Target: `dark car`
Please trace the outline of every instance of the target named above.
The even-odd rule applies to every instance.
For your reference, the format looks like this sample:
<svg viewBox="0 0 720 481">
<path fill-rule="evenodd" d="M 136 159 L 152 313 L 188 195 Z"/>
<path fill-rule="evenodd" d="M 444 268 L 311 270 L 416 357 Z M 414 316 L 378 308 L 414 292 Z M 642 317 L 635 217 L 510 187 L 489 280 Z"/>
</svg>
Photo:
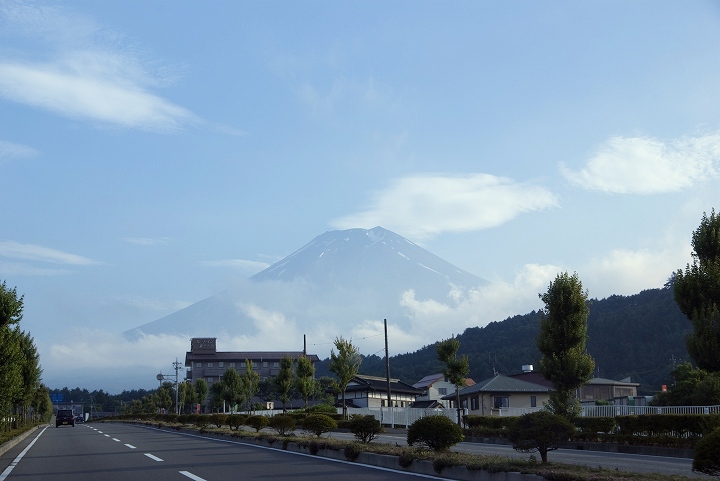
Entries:
<svg viewBox="0 0 720 481">
<path fill-rule="evenodd" d="M 68 409 L 58 409 L 56 417 L 56 427 L 59 427 L 61 425 L 68 425 L 75 426 L 75 419 L 72 410 Z"/>
</svg>

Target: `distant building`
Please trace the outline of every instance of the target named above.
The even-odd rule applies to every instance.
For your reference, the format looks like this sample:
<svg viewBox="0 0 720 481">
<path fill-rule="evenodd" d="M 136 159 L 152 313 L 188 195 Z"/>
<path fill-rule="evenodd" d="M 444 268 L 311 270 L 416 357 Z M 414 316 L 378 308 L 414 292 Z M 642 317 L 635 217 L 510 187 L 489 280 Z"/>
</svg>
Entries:
<svg viewBox="0 0 720 481">
<path fill-rule="evenodd" d="M 186 380 L 194 383 L 197 379 L 204 378 L 209 387 L 214 383 L 219 381 L 222 376 L 229 368 L 233 368 L 242 376 L 247 370 L 246 362 L 251 360 L 253 370 L 259 374 L 261 379 L 265 379 L 278 375 L 280 368 L 280 362 L 287 354 L 294 361 L 303 355 L 303 351 L 216 351 L 216 338 L 192 338 L 191 343 L 191 350 L 186 353 L 185 361 L 186 371 Z M 319 362 L 319 357 L 314 354 L 306 354 L 313 364 Z"/>
<path fill-rule="evenodd" d="M 345 391 L 345 401 L 347 406 L 360 408 L 369 407 L 383 407 L 387 406 L 388 392 L 388 383 L 387 378 L 363 375 L 358 374 L 349 382 Z M 411 405 L 422 391 L 397 379 L 390 378 L 390 396 L 392 407 L 407 407 Z M 336 398 L 338 405 L 342 406 L 342 394 L 337 394 Z"/>
<path fill-rule="evenodd" d="M 442 373 L 427 375 L 412 386 L 422 391 L 421 395 L 417 396 L 416 401 L 413 407 L 437 407 L 433 402 L 440 404 L 444 407 L 446 403 L 442 402 L 443 397 L 455 393 L 455 385 L 449 382 Z M 472 379 L 467 378 L 464 388 L 476 384 Z"/>
</svg>

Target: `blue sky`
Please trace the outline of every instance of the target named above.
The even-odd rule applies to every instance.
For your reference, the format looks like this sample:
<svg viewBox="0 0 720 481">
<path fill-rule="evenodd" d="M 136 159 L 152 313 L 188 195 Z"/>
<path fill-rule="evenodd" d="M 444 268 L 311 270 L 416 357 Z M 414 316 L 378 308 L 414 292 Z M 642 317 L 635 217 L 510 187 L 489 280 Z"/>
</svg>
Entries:
<svg viewBox="0 0 720 481">
<path fill-rule="evenodd" d="M 289 2 L 91 1 L 29 2 L 2 0 L 0 4 L 0 190 L 4 202 L 0 234 L 0 278 L 26 296 L 22 328 L 32 333 L 40 350 L 46 383 L 55 388 L 73 382 L 63 375 L 69 366 L 97 373 L 89 388 L 152 387 L 155 380 L 133 386 L 106 385 L 109 371 L 138 367 L 167 368 L 190 347 L 187 339 L 149 339 L 129 346 L 116 334 L 159 318 L 216 293 L 284 257 L 327 230 L 380 225 L 408 238 L 457 266 L 492 282 L 470 322 L 454 325 L 454 332 L 542 307 L 538 296 L 559 271 L 577 271 L 592 299 L 661 287 L 672 271 L 690 262 L 690 237 L 704 213 L 719 207 L 720 133 L 720 6 L 715 1 L 457 2 Z"/>
</svg>

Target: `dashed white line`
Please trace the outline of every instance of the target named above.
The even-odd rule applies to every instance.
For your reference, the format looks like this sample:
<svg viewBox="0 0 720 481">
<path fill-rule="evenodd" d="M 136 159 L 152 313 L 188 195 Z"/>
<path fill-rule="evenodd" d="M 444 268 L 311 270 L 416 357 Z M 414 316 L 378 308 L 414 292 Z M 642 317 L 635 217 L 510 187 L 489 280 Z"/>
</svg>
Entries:
<svg viewBox="0 0 720 481">
<path fill-rule="evenodd" d="M 149 453 L 144 453 L 144 455 L 156 461 L 161 462 L 164 460 L 160 458 L 153 455 Z"/>
<path fill-rule="evenodd" d="M 108 434 L 104 434 L 105 437 L 110 437 L 110 435 Z"/>
<path fill-rule="evenodd" d="M 125 446 L 131 449 L 136 449 L 136 447 L 130 444 L 125 444 Z"/>
<path fill-rule="evenodd" d="M 112 438 L 113 441 L 120 442 L 120 440 L 116 438 Z"/>
<path fill-rule="evenodd" d="M 197 476 L 187 471 L 179 471 L 179 473 L 193 480 L 194 481 L 206 481 L 205 479 Z"/>
</svg>

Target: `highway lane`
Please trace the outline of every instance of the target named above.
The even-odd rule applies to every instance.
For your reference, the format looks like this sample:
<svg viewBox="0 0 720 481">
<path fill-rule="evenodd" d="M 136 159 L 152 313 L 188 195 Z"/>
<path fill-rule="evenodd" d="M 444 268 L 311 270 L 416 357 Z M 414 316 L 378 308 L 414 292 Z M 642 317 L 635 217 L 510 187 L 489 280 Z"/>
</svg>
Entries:
<svg viewBox="0 0 720 481">
<path fill-rule="evenodd" d="M 101 481 L 131 481 L 135 480 L 170 481 L 215 481 L 267 479 L 277 480 L 288 479 L 303 481 L 330 479 L 341 481 L 415 480 L 420 477 L 412 474 L 367 467 L 352 463 L 331 460 L 227 440 L 206 439 L 200 436 L 169 432 L 137 426 L 117 424 L 87 424 L 74 427 L 47 428 L 25 440 L 0 458 L 0 481 L 24 480 L 61 481 L 94 480 Z M 427 479 L 444 479 L 440 477 L 423 477 Z"/>
</svg>

